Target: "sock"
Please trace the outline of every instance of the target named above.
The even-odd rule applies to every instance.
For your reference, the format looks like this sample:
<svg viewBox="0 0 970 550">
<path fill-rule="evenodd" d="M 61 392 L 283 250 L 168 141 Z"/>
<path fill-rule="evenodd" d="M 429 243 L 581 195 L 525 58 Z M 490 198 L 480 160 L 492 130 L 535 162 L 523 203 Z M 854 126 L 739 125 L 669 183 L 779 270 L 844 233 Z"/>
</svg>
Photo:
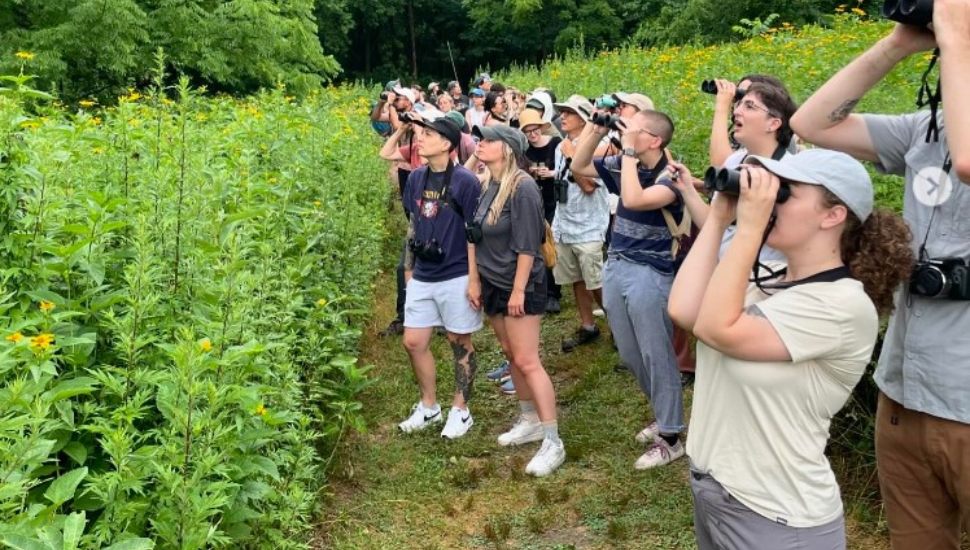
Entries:
<svg viewBox="0 0 970 550">
<path fill-rule="evenodd" d="M 558 424 L 556 420 L 542 422 L 544 434 L 545 439 L 549 439 L 555 443 L 560 443 L 560 438 L 558 432 Z"/>
<path fill-rule="evenodd" d="M 531 423 L 539 422 L 539 418 L 533 401 L 523 400 L 519 401 L 520 409 L 520 414 L 522 418 Z"/>
<path fill-rule="evenodd" d="M 596 326 L 594 325 L 582 325 L 582 329 L 585 331 L 589 332 L 593 332 L 596 328 Z"/>
<path fill-rule="evenodd" d="M 423 401 L 421 401 L 421 406 L 425 411 L 432 412 L 440 411 L 440 405 L 436 402 L 432 405 L 431 406 L 425 405 Z"/>
<path fill-rule="evenodd" d="M 672 447 L 678 442 L 679 438 L 679 434 L 660 434 L 660 438 L 661 438 Z"/>
</svg>

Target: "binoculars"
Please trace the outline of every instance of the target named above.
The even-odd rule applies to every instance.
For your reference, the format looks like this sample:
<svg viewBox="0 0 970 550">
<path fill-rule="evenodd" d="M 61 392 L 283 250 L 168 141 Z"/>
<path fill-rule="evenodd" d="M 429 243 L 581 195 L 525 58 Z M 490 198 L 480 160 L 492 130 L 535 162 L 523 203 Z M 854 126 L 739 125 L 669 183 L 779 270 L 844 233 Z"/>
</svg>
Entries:
<svg viewBox="0 0 970 550">
<path fill-rule="evenodd" d="M 598 112 L 593 114 L 592 119 L 593 124 L 622 132 L 623 128 L 621 124 L 619 115 Z"/>
<path fill-rule="evenodd" d="M 701 91 L 709 94 L 716 95 L 718 91 L 716 83 L 714 80 L 704 80 L 701 84 Z M 734 101 L 736 102 L 741 100 L 747 92 L 747 89 L 738 88 L 735 90 L 735 94 Z"/>
<path fill-rule="evenodd" d="M 883 16 L 891 20 L 904 24 L 918 26 L 925 26 L 932 22 L 933 16 L 933 0 L 885 0 L 882 9 Z"/>
<path fill-rule="evenodd" d="M 712 166 L 707 169 L 704 178 L 704 185 L 708 192 L 712 192 L 716 191 L 729 195 L 738 196 L 740 193 L 741 175 L 741 171 L 737 169 L 717 168 Z M 790 188 L 788 184 L 783 182 L 779 188 L 776 203 L 784 203 L 790 196 Z"/>
</svg>

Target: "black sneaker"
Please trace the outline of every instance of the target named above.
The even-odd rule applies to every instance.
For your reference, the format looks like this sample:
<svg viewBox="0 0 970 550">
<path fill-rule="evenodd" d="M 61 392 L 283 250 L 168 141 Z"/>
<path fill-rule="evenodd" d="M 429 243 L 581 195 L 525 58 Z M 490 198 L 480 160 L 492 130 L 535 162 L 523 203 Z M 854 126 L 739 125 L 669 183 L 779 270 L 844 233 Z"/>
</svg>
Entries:
<svg viewBox="0 0 970 550">
<path fill-rule="evenodd" d="M 557 314 L 561 312 L 561 307 L 559 299 L 554 297 L 548 297 L 546 306 L 545 311 L 548 314 Z"/>
<path fill-rule="evenodd" d="M 681 383 L 683 388 L 689 387 L 693 385 L 695 380 L 695 372 L 681 372 Z"/>
<path fill-rule="evenodd" d="M 404 328 L 403 320 L 395 319 L 382 331 L 378 334 L 382 337 L 386 337 L 390 336 L 403 334 Z"/>
<path fill-rule="evenodd" d="M 576 347 L 594 342 L 596 340 L 600 337 L 600 331 L 598 327 L 594 326 L 592 329 L 588 329 L 581 327 L 576 331 L 574 337 L 563 341 L 561 345 L 562 351 L 566 353 L 573 351 Z"/>
</svg>

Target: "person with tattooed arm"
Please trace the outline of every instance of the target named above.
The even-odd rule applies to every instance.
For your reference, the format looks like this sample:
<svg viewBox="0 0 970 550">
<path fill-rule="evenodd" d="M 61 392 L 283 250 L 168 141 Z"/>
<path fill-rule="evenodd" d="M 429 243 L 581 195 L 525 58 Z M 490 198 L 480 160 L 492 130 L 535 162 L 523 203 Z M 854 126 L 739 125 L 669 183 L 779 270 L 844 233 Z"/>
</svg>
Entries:
<svg viewBox="0 0 970 550">
<path fill-rule="evenodd" d="M 408 177 L 402 197 L 404 208 L 410 213 L 405 271 L 411 273 L 406 292 L 403 344 L 409 356 L 420 390 L 420 401 L 413 407 L 411 415 L 398 425 L 402 432 L 408 433 L 421 430 L 442 420 L 442 411 L 436 399 L 435 362 L 430 347 L 434 327 L 444 326 L 453 351 L 456 388 L 441 436 L 450 440 L 463 436 L 474 423 L 468 407 L 477 366 L 471 335 L 482 327 L 481 315 L 468 299 L 470 270 L 475 267 L 475 246 L 466 242 L 464 228 L 466 218 L 472 215 L 477 205 L 480 187 L 475 175 L 463 167 L 454 165 L 449 154 L 460 144 L 461 130 L 452 120 L 444 117 L 432 121 L 416 120 L 413 124 L 422 127 L 417 139 L 420 154 L 428 163 L 414 170 Z"/>
<path fill-rule="evenodd" d="M 880 393 L 876 421 L 876 452 L 880 485 L 893 549 L 960 549 L 960 531 L 970 531 L 970 334 L 970 302 L 959 284 L 942 291 L 932 288 L 934 261 L 944 259 L 950 264 L 936 263 L 938 274 L 970 259 L 970 119 L 970 107 L 965 88 L 970 76 L 970 0 L 935 0 L 931 28 L 898 24 L 892 31 L 831 78 L 797 112 L 790 123 L 797 134 L 819 146 L 836 149 L 875 163 L 878 170 L 905 176 L 904 217 L 913 231 L 912 249 L 919 258 L 909 285 L 897 289 L 895 313 L 890 318 L 875 377 Z M 858 101 L 903 59 L 938 47 L 939 52 L 941 101 L 930 101 L 931 109 L 899 116 L 851 114 Z"/>
</svg>

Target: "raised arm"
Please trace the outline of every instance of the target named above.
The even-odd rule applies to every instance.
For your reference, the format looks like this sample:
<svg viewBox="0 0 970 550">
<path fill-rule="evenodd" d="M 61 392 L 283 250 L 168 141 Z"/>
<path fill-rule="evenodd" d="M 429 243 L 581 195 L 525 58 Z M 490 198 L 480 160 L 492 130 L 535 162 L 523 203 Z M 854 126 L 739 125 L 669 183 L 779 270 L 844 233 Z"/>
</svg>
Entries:
<svg viewBox="0 0 970 550">
<path fill-rule="evenodd" d="M 737 88 L 735 84 L 727 80 L 715 79 L 718 91 L 715 102 L 715 110 L 712 123 L 709 150 L 710 166 L 721 167 L 733 151 L 731 146 L 729 134 L 729 122 L 735 94 Z"/>
<path fill-rule="evenodd" d="M 935 36 L 941 52 L 941 90 L 944 98 L 958 98 L 957 102 L 944 100 L 943 114 L 945 121 L 947 141 L 954 167 L 960 180 L 970 184 L 970 102 L 966 101 L 966 84 L 970 77 L 970 0 L 937 1 L 934 5 L 934 22 Z"/>
<path fill-rule="evenodd" d="M 860 159 L 874 161 L 879 160 L 865 122 L 861 116 L 851 114 L 854 108 L 865 94 L 890 72 L 894 66 L 911 54 L 933 48 L 936 42 L 929 30 L 898 24 L 893 31 L 874 45 L 831 78 L 801 106 L 791 120 L 791 125 L 795 133 L 805 140 L 819 146 L 842 151 Z"/>
<path fill-rule="evenodd" d="M 382 159 L 389 161 L 404 161 L 406 160 L 401 154 L 398 147 L 400 140 L 407 128 L 404 124 L 395 130 L 385 142 L 381 149 L 379 154 Z"/>
<path fill-rule="evenodd" d="M 603 137 L 609 131 L 604 127 L 589 123 L 585 127 L 579 138 L 575 153 L 571 163 L 571 170 L 574 176 L 583 176 L 595 179 L 598 175 L 595 168 L 592 163 L 596 151 Z"/>
</svg>

